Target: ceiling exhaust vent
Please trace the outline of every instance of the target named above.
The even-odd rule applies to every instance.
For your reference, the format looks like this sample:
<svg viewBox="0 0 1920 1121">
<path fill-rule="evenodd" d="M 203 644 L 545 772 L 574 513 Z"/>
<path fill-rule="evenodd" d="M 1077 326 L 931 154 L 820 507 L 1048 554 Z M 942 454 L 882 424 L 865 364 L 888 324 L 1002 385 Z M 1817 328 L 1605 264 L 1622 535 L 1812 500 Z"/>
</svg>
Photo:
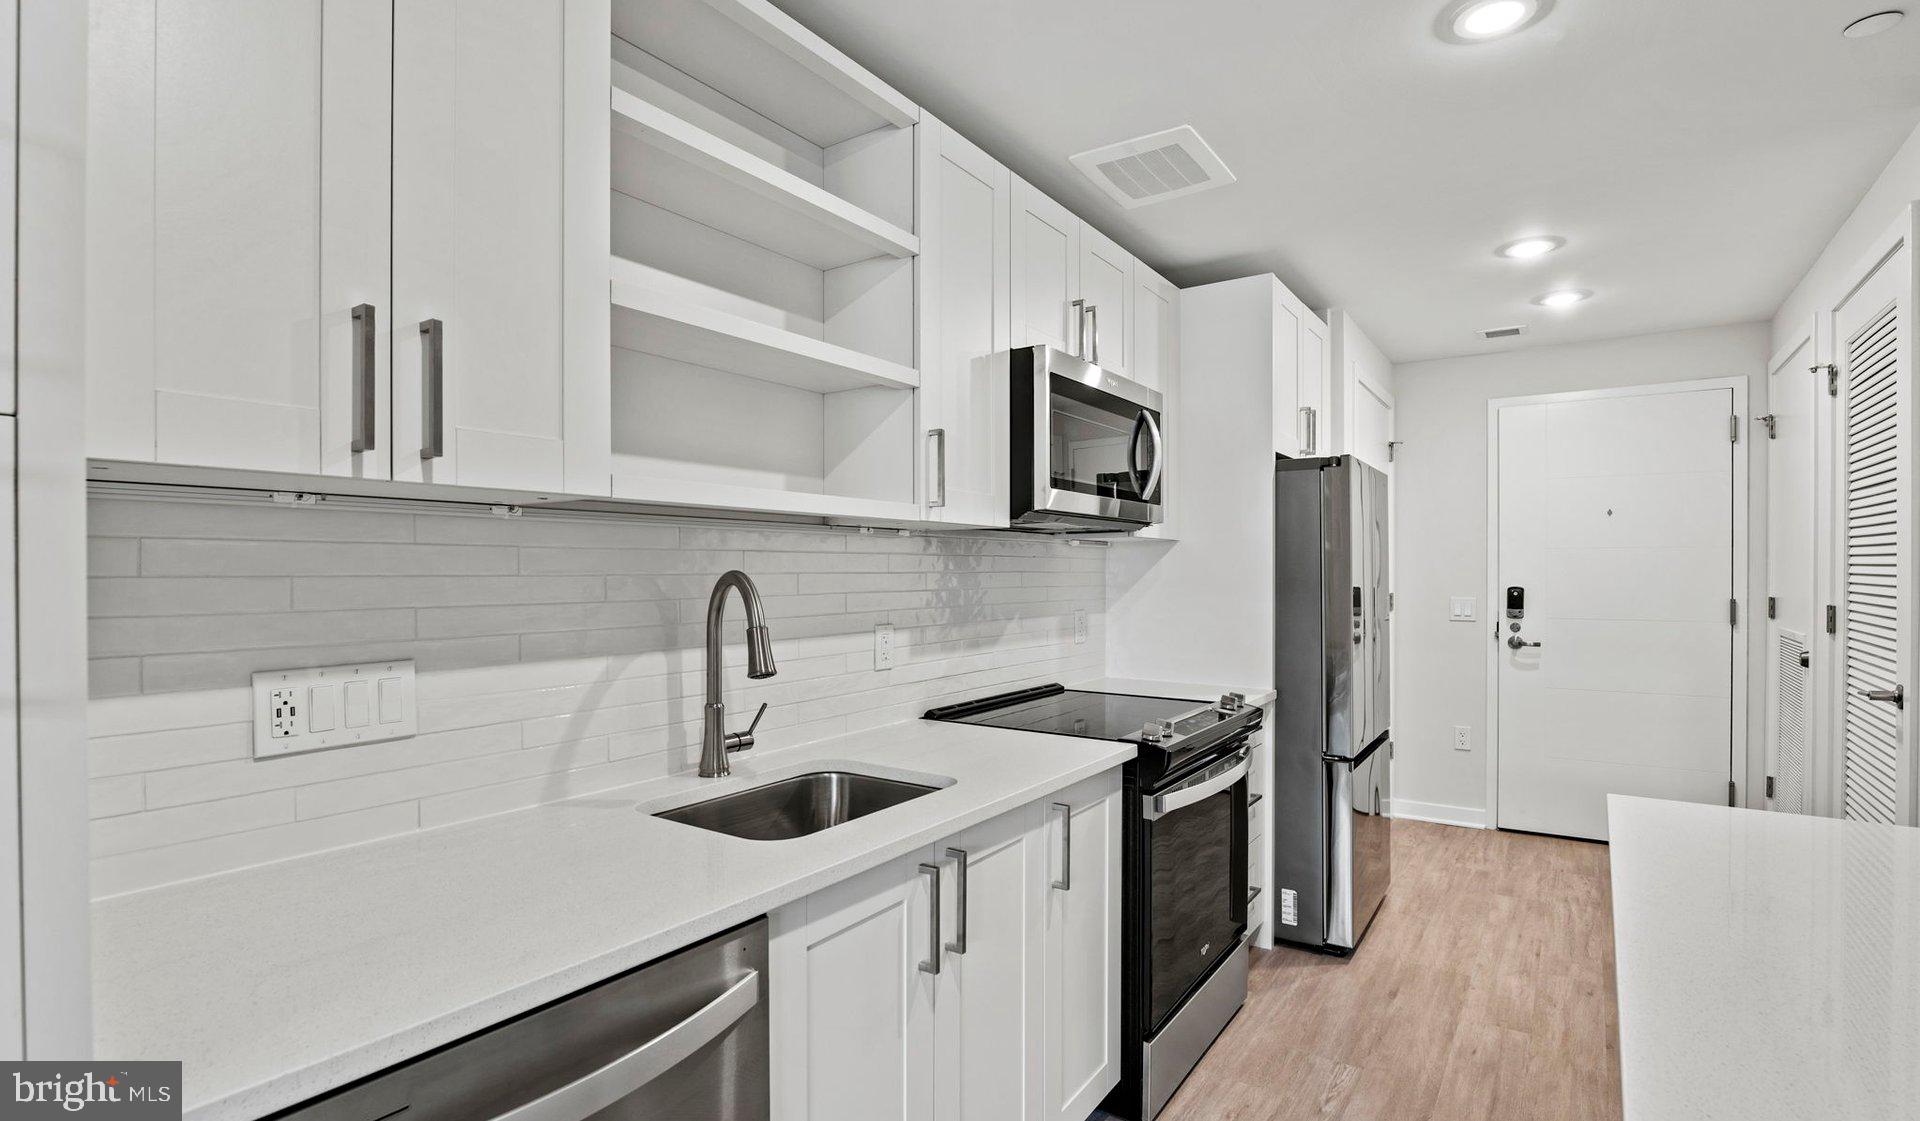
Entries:
<svg viewBox="0 0 1920 1121">
<path fill-rule="evenodd" d="M 1490 340 L 1516 337 L 1525 333 L 1527 328 L 1523 325 L 1511 326 L 1483 329 L 1479 332 L 1483 338 Z"/>
<path fill-rule="evenodd" d="M 1074 155 L 1070 161 L 1122 207 L 1131 208 L 1187 195 L 1234 182 L 1235 177 L 1192 126 L 1185 125 Z"/>
</svg>

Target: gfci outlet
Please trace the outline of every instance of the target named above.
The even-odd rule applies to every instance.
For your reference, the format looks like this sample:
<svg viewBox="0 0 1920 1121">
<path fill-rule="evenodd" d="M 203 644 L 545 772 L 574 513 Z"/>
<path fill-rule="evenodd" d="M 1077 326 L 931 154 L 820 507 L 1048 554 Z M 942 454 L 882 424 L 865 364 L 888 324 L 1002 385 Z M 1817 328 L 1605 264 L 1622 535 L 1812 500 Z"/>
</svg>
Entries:
<svg viewBox="0 0 1920 1121">
<path fill-rule="evenodd" d="M 1469 726 L 1457 725 L 1452 728 L 1453 735 L 1452 746 L 1455 751 L 1470 751 L 1472 747 L 1471 738 L 1471 730 Z"/>
<path fill-rule="evenodd" d="M 254 758 L 265 758 L 346 745 L 364 744 L 411 737 L 417 734 L 415 667 L 411 660 L 380 662 L 302 669 L 257 672 L 252 675 Z"/>
<path fill-rule="evenodd" d="M 1085 644 L 1088 639 L 1088 619 L 1086 610 L 1082 608 L 1075 608 L 1072 612 L 1072 620 L 1075 644 Z"/>
<path fill-rule="evenodd" d="M 879 671 L 891 669 L 894 665 L 895 643 L 894 628 L 892 624 L 877 624 L 874 629 L 874 670 Z"/>
</svg>

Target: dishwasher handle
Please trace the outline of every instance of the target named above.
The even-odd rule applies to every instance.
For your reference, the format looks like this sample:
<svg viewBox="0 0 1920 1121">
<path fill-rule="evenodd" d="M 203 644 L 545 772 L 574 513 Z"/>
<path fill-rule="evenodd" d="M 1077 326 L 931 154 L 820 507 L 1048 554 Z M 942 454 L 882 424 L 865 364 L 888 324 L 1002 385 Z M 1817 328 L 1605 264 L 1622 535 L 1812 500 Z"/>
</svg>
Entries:
<svg viewBox="0 0 1920 1121">
<path fill-rule="evenodd" d="M 495 1116 L 493 1121 L 584 1121 L 657 1079 L 732 1028 L 761 1001 L 761 973 L 753 969 L 708 1004 L 644 1044 L 591 1073 L 531 1101 Z"/>
</svg>

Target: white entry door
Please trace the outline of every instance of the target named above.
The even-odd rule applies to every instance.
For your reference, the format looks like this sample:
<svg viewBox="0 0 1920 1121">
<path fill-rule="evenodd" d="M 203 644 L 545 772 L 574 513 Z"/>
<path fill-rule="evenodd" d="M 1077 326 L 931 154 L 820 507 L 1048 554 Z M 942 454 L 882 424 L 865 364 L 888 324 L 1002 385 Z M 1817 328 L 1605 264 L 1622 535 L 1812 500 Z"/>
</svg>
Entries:
<svg viewBox="0 0 1920 1121">
<path fill-rule="evenodd" d="M 1734 592 L 1736 464 L 1729 425 L 1737 405 L 1732 388 L 1652 388 L 1615 394 L 1543 398 L 1496 408 L 1497 506 L 1495 585 L 1497 725 L 1497 823 L 1499 827 L 1595 839 L 1607 837 L 1606 796 L 1612 792 L 1718 804 L 1728 801 L 1733 733 L 1735 630 L 1728 617 Z"/>
</svg>

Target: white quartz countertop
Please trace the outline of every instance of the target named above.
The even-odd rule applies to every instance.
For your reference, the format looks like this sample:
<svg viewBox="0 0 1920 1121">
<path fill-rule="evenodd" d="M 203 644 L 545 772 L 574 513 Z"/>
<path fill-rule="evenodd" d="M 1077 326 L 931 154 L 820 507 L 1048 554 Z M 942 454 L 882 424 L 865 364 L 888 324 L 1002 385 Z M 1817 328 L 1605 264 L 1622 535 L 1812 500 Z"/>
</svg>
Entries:
<svg viewBox="0 0 1920 1121">
<path fill-rule="evenodd" d="M 1617 796 L 1608 800 L 1625 1121 L 1773 1121 L 1920 1118 L 1920 829 Z"/>
<path fill-rule="evenodd" d="M 1103 677 L 1072 683 L 1071 688 L 1102 692 L 1126 693 L 1150 696 L 1162 696 L 1201 701 L 1215 701 L 1228 692 L 1242 692 L 1250 705 L 1263 706 L 1272 702 L 1277 697 L 1274 688 L 1251 688 L 1241 685 L 1230 685 L 1161 681 L 1131 678 Z"/>
<path fill-rule="evenodd" d="M 183 1060 L 187 1116 L 197 1121 L 254 1118 L 369 1074 L 638 965 L 900 855 L 1123 763 L 1134 755 L 1131 744 L 915 720 L 783 751 L 735 755 L 731 779 L 669 778 L 498 817 L 100 901 L 93 906 L 96 1054 L 115 1059 Z M 828 764 L 907 779 L 927 775 L 952 784 L 903 805 L 803 838 L 774 842 L 747 841 L 653 818 L 636 807 L 699 800 Z"/>
</svg>

